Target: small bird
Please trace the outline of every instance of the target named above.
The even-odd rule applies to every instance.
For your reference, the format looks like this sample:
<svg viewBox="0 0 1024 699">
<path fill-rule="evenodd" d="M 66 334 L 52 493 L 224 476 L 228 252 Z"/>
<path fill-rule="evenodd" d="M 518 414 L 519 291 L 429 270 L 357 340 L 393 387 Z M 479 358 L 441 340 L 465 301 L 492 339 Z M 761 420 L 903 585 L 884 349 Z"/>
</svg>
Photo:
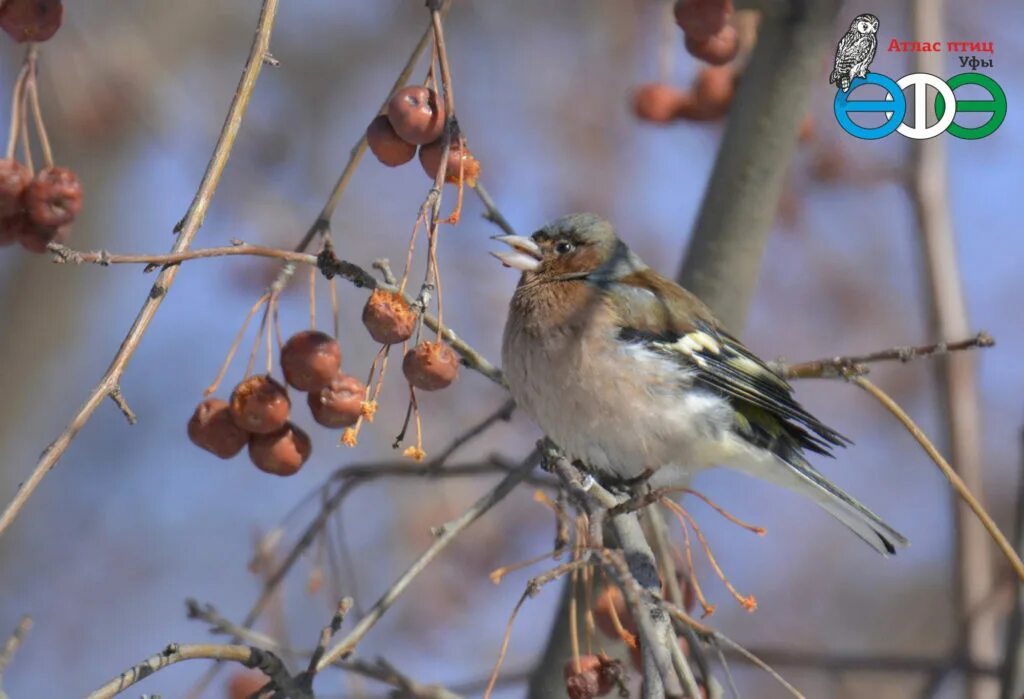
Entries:
<svg viewBox="0 0 1024 699">
<path fill-rule="evenodd" d="M 834 67 L 829 79 L 830 83 L 836 83 L 844 93 L 850 89 L 851 81 L 856 77 L 865 78 L 869 67 L 875 56 L 877 47 L 877 33 L 879 26 L 879 20 L 875 15 L 866 13 L 857 16 L 851 24 L 849 29 L 837 44 Z"/>
<path fill-rule="evenodd" d="M 513 249 L 492 254 L 507 266 L 523 271 L 505 325 L 502 354 L 505 376 L 514 400 L 572 460 L 579 460 L 604 482 L 629 484 L 645 480 L 653 487 L 676 485 L 703 469 L 724 465 L 808 497 L 878 551 L 889 555 L 908 541 L 860 503 L 831 483 L 804 458 L 804 450 L 829 455 L 833 447 L 846 445 L 849 440 L 814 417 L 792 398 L 790 385 L 724 329 L 698 298 L 650 268 L 618 238 L 610 223 L 595 214 L 576 214 L 558 218 L 529 237 L 506 235 L 494 237 Z"/>
</svg>

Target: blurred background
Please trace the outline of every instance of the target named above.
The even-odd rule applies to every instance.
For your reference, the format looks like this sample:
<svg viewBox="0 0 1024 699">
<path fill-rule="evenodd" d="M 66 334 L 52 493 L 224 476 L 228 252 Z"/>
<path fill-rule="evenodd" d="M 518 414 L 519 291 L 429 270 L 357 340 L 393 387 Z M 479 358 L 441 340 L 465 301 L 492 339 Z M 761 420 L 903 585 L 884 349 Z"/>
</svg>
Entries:
<svg viewBox="0 0 1024 699">
<path fill-rule="evenodd" d="M 397 457 L 390 447 L 405 412 L 406 390 L 396 371 L 385 388 L 380 411 L 354 450 L 336 446 L 337 435 L 299 417 L 314 439 L 313 460 L 292 479 L 265 476 L 241 457 L 223 463 L 187 442 L 184 426 L 248 310 L 278 267 L 265 261 L 229 257 L 186 264 L 121 383 L 140 423 L 131 428 L 112 404 L 102 406 L 0 543 L 0 636 L 25 612 L 37 623 L 3 679 L 11 697 L 79 697 L 166 643 L 209 639 L 205 626 L 184 617 L 186 596 L 214 604 L 228 619 L 241 620 L 262 586 L 247 565 L 255 542 L 341 464 Z M 665 6 L 645 1 L 496 2 L 457 0 L 446 25 L 460 123 L 483 167 L 482 179 L 511 224 L 525 234 L 567 211 L 592 210 L 612 219 L 623 237 L 660 272 L 677 270 L 721 135 L 721 123 L 651 126 L 631 115 L 629 93 L 656 77 Z M 860 655 L 943 656 L 956 641 L 951 493 L 946 481 L 905 431 L 862 392 L 841 383 L 808 381 L 796 386 L 802 403 L 857 443 L 821 468 L 910 538 L 912 547 L 885 561 L 810 504 L 772 487 L 725 472 L 702 475 L 697 487 L 731 511 L 768 529 L 767 537 L 748 536 L 698 504 L 693 507 L 733 584 L 760 602 L 754 615 L 741 610 L 703 567 L 698 572 L 718 610 L 710 622 L 748 647 Z M 58 163 L 75 168 L 85 185 L 87 202 L 69 244 L 80 251 L 165 252 L 203 172 L 246 56 L 260 6 L 255 0 L 96 2 L 67 4 L 62 32 L 41 48 L 41 97 Z M 759 355 L 799 360 L 928 341 L 924 289 L 911 204 L 897 173 L 907 166 L 908 140 L 856 141 L 832 118 L 828 52 L 812 96 L 813 133 L 801 142 L 760 276 L 760 291 L 742 338 Z M 421 1 L 282 3 L 271 46 L 281 66 L 264 70 L 225 177 L 195 246 L 225 245 L 231 239 L 290 248 L 307 228 L 427 22 Z M 1024 329 L 1017 306 L 1024 291 L 1024 240 L 1016 232 L 1024 127 L 1016 109 L 1024 6 L 1011 0 L 948 7 L 948 39 L 993 41 L 996 77 L 1009 97 L 1009 117 L 996 134 L 976 142 L 947 139 L 952 213 L 972 326 L 995 336 L 997 348 L 978 353 L 987 503 L 1004 531 L 1012 531 L 1021 457 Z M 103 373 L 153 281 L 137 267 L 58 266 L 12 247 L 0 250 L 0 497 L 6 502 Z M 449 548 L 362 643 L 359 656 L 382 655 L 416 680 L 455 686 L 487 676 L 497 656 L 505 621 L 536 566 L 491 584 L 490 569 L 550 550 L 555 525 L 524 486 Z M 407 479 L 369 484 L 346 502 L 338 524 L 351 554 L 342 589 L 367 607 L 430 541 L 429 528 L 458 514 L 489 485 L 485 480 L 430 482 Z M 494 230 L 468 192 L 461 224 L 441 229 L 446 323 L 496 363 L 506 308 L 517 278 L 487 255 Z M 368 155 L 343 199 L 333 225 L 339 256 L 364 264 L 385 255 L 399 267 L 428 180 L 416 162 L 390 170 Z M 469 370 L 450 390 L 422 396 L 428 457 L 505 398 L 502 390 Z M 833 674 L 780 666 L 782 674 L 810 697 L 904 697 L 920 690 L 925 676 L 874 672 Z M 329 589 L 310 595 L 307 582 L 319 563 L 312 552 L 284 584 L 278 621 L 258 626 L 309 646 L 333 610 Z M 871 375 L 931 434 L 942 436 L 932 364 L 876 367 Z M 525 605 L 515 625 L 503 674 L 524 677 L 544 646 L 559 592 L 552 585 Z M 879 8 L 851 4 L 840 13 L 836 39 L 858 12 L 875 11 L 882 20 L 876 70 L 898 77 L 910 71 L 905 55 L 885 52 L 889 38 L 913 39 L 903 2 Z M 359 321 L 364 292 L 340 284 L 345 370 L 363 376 L 376 349 Z M 497 452 L 516 460 L 528 452 L 539 432 L 518 415 L 466 449 L 465 459 Z M 182 697 L 206 666 L 190 661 L 161 672 L 136 689 L 168 697 Z M 335 673 L 317 682 L 327 696 L 380 696 L 384 688 Z M 280 316 L 286 336 L 308 325 L 304 282 L 288 292 Z M 785 696 L 766 675 L 734 662 L 736 681 L 750 697 Z M 0 90 L 8 93 L 21 63 L 22 49 L 0 36 Z M 698 67 L 675 32 L 671 82 L 688 85 Z M 1004 616 L 1010 604 L 1010 579 L 1001 564 L 992 606 Z M 285 546 L 316 511 L 314 502 L 288 522 Z M 936 696 L 962 696 L 962 684 L 950 680 Z M 205 696 L 224 696 L 225 671 Z M 524 685 L 510 684 L 501 696 L 523 696 Z M 240 359 L 222 392 L 242 376 Z M 961 72 L 950 54 L 945 75 Z"/>
</svg>

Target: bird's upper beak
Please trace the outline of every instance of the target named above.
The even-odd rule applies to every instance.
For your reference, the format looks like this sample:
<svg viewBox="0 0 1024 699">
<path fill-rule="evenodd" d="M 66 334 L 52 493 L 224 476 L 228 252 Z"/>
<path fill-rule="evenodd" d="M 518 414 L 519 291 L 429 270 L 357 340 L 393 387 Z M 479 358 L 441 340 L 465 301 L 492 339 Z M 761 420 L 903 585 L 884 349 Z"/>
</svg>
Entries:
<svg viewBox="0 0 1024 699">
<path fill-rule="evenodd" d="M 502 252 L 491 252 L 490 254 L 497 258 L 503 265 L 523 271 L 535 271 L 539 268 L 542 257 L 542 252 L 538 245 L 530 238 L 516 235 L 500 235 L 491 237 L 495 240 L 507 244 L 513 250 Z"/>
</svg>

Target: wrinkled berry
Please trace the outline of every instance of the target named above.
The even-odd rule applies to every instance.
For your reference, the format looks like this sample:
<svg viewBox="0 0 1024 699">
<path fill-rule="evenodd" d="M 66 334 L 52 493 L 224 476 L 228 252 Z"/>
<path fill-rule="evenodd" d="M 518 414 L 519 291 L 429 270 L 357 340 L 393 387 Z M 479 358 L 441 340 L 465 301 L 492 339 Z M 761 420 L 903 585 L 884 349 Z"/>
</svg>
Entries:
<svg viewBox="0 0 1024 699">
<path fill-rule="evenodd" d="M 187 426 L 188 437 L 194 444 L 212 453 L 222 459 L 228 459 L 239 453 L 248 442 L 250 435 L 235 424 L 228 403 L 222 399 L 210 398 L 201 402 L 196 408 Z"/>
<path fill-rule="evenodd" d="M 23 193 L 32 179 L 32 175 L 28 168 L 16 160 L 9 158 L 0 159 L 0 219 L 5 218 L 21 211 L 23 207 L 21 199 Z"/>
<path fill-rule="evenodd" d="M 290 401 L 283 386 L 267 375 L 255 375 L 247 378 L 237 385 L 232 394 L 230 401 L 231 413 L 236 424 L 245 431 L 257 434 L 267 434 L 281 429 L 287 422 L 290 412 Z"/>
<path fill-rule="evenodd" d="M 423 341 L 407 352 L 403 360 L 403 372 L 406 378 L 413 387 L 428 391 L 440 390 L 450 385 L 458 375 L 459 365 L 459 358 L 447 343 L 439 342 Z"/>
<path fill-rule="evenodd" d="M 60 27 L 62 22 L 63 7 L 61 0 L 3 0 L 0 4 L 0 27 L 10 35 L 16 42 L 42 42 L 52 37 Z"/>
<path fill-rule="evenodd" d="M 673 86 L 662 83 L 651 83 L 639 86 L 633 93 L 633 111 L 639 119 L 656 123 L 667 123 L 677 118 L 681 112 L 695 105 L 695 101 L 690 94 Z"/>
<path fill-rule="evenodd" d="M 341 368 L 342 356 L 340 346 L 331 336 L 316 330 L 306 330 L 295 334 L 286 342 L 281 351 L 280 362 L 286 382 L 291 386 L 303 392 L 315 391 L 329 383 Z"/>
<path fill-rule="evenodd" d="M 70 223 L 81 210 L 83 196 L 82 187 L 77 177 L 69 168 L 53 167 L 39 171 L 27 187 L 23 196 L 24 205 L 31 219 L 36 225 L 55 228 Z"/>
<path fill-rule="evenodd" d="M 467 147 L 461 147 L 458 140 L 453 140 L 449 149 L 445 174 L 445 182 L 458 185 L 461 181 L 471 187 L 476 185 L 480 172 L 480 163 Z M 443 138 L 419 148 L 419 160 L 425 172 L 432 178 L 436 178 L 443 153 Z"/>
<path fill-rule="evenodd" d="M 368 146 L 371 151 L 380 162 L 389 167 L 396 167 L 410 161 L 416 155 L 416 145 L 405 141 L 396 133 L 386 115 L 379 115 L 369 125 L 366 133 Z"/>
<path fill-rule="evenodd" d="M 330 428 L 342 428 L 354 425 L 361 415 L 363 402 L 366 397 L 366 386 L 354 377 L 339 372 L 330 383 L 317 391 L 309 393 L 307 402 L 314 419 L 318 424 Z"/>
<path fill-rule="evenodd" d="M 618 681 L 625 673 L 620 661 L 611 660 L 607 655 L 600 655 L 584 655 L 579 657 L 579 668 L 577 672 L 575 660 L 571 659 L 564 664 L 563 673 L 566 683 L 566 689 L 570 699 L 590 699 L 607 694 L 615 687 Z"/>
<path fill-rule="evenodd" d="M 673 9 L 676 22 L 685 34 L 687 39 L 700 42 L 706 40 L 720 32 L 732 15 L 732 5 L 731 0 L 677 0 Z"/>
<path fill-rule="evenodd" d="M 38 254 L 46 253 L 49 242 L 64 243 L 69 236 L 70 226 L 64 226 L 55 228 L 36 225 L 30 220 L 26 212 L 23 211 L 3 221 L 0 227 L 7 226 L 12 231 L 18 243 L 27 251 Z"/>
<path fill-rule="evenodd" d="M 311 443 L 308 435 L 295 425 L 289 422 L 277 431 L 266 434 L 255 434 L 250 438 L 248 451 L 251 461 L 261 471 L 280 476 L 289 476 L 298 472 L 311 454 Z"/>
<path fill-rule="evenodd" d="M 413 333 L 417 316 L 400 294 L 375 288 L 363 309 L 362 320 L 373 339 L 382 344 L 394 344 L 406 341 Z"/>
<path fill-rule="evenodd" d="M 709 120 L 720 119 L 726 115 L 731 104 L 735 90 L 735 75 L 732 69 L 728 67 L 711 66 L 701 70 L 697 77 L 694 90 L 698 108 L 702 118 Z"/>
<path fill-rule="evenodd" d="M 731 25 L 726 24 L 718 33 L 704 40 L 695 40 L 687 36 L 685 43 L 687 51 L 693 56 L 713 65 L 723 65 L 735 58 L 739 49 L 739 40 L 737 30 Z"/>
</svg>

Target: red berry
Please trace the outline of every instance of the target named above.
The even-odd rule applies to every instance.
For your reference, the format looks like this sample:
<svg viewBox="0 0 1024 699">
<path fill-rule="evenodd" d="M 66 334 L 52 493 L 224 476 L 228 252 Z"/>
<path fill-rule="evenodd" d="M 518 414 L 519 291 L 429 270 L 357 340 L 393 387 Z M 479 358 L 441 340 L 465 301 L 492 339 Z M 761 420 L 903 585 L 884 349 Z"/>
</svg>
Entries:
<svg viewBox="0 0 1024 699">
<path fill-rule="evenodd" d="M 371 122 L 367 129 L 366 135 L 369 148 L 381 163 L 390 167 L 396 167 L 409 161 L 416 155 L 416 145 L 402 140 L 395 131 L 386 115 L 380 115 Z"/>
<path fill-rule="evenodd" d="M 441 136 L 445 123 L 445 113 L 444 106 L 434 91 L 422 86 L 407 86 L 396 93 L 388 103 L 387 117 L 396 134 L 403 140 L 409 143 L 419 145 L 430 143 Z"/>
<path fill-rule="evenodd" d="M 620 661 L 614 661 L 602 653 L 601 655 L 585 655 L 579 657 L 579 668 L 577 672 L 575 660 L 571 659 L 564 666 L 563 673 L 566 683 L 566 688 L 570 699 L 589 699 L 607 694 L 615 687 L 618 681 L 625 674 Z"/>
<path fill-rule="evenodd" d="M 49 242 L 64 243 L 69 235 L 69 226 L 54 228 L 35 225 L 29 218 L 26 212 L 22 211 L 6 219 L 0 224 L 0 228 L 7 228 L 14 236 L 18 243 L 27 251 L 38 254 L 46 253 Z M 4 237 L 0 233 L 0 238 Z"/>
<path fill-rule="evenodd" d="M 9 158 L 0 159 L 0 218 L 4 218 L 20 211 L 23 207 L 21 199 L 23 193 L 32 179 L 32 175 L 28 168 L 16 160 Z"/>
<path fill-rule="evenodd" d="M 277 431 L 267 434 L 253 434 L 249 442 L 249 456 L 254 465 L 262 471 L 279 476 L 290 476 L 299 471 L 311 454 L 311 443 L 308 435 L 296 426 L 289 422 Z"/>
<path fill-rule="evenodd" d="M 732 5 L 731 0 L 677 0 L 674 6 L 674 14 L 677 23 L 684 32 L 688 40 L 703 41 L 720 32 L 732 15 Z"/>
<path fill-rule="evenodd" d="M 597 598 L 594 607 L 594 619 L 597 626 L 604 634 L 611 638 L 620 638 L 613 619 L 617 617 L 620 625 L 628 632 L 635 635 L 637 631 L 637 627 L 623 595 L 619 587 L 615 585 L 606 585 Z"/>
<path fill-rule="evenodd" d="M 737 31 L 733 26 L 727 24 L 716 34 L 704 40 L 695 40 L 687 36 L 685 43 L 687 51 L 693 56 L 713 65 L 723 65 L 735 58 L 739 49 L 739 40 Z"/>
<path fill-rule="evenodd" d="M 416 315 L 405 300 L 400 294 L 375 288 L 363 309 L 362 320 L 373 339 L 382 344 L 394 344 L 403 342 L 411 336 L 415 327 Z"/>
<path fill-rule="evenodd" d="M 239 453 L 249 440 L 249 434 L 236 425 L 232 417 L 229 405 L 225 400 L 210 398 L 201 402 L 196 408 L 187 426 L 188 437 L 194 444 L 212 453 L 222 459 L 228 459 Z"/>
<path fill-rule="evenodd" d="M 458 140 L 453 140 L 449 149 L 445 174 L 445 182 L 458 185 L 462 182 L 472 187 L 476 185 L 480 172 L 480 163 L 467 147 L 461 147 Z M 432 178 L 436 178 L 443 152 L 443 138 L 419 148 L 419 160 L 425 172 Z"/>
<path fill-rule="evenodd" d="M 286 342 L 281 351 L 280 361 L 286 382 L 291 386 L 301 391 L 314 391 L 326 385 L 340 370 L 342 359 L 341 349 L 337 342 L 327 334 L 316 330 L 306 330 L 295 334 Z"/>
<path fill-rule="evenodd" d="M 658 123 L 667 123 L 677 118 L 681 112 L 695 105 L 695 101 L 690 94 L 673 86 L 662 83 L 651 83 L 640 86 L 633 92 L 633 110 L 636 116 L 643 120 Z"/>
<path fill-rule="evenodd" d="M 439 342 L 423 341 L 407 352 L 403 360 L 403 372 L 406 378 L 413 387 L 428 391 L 440 390 L 450 385 L 458 375 L 459 365 L 459 358 L 447 343 Z"/>
<path fill-rule="evenodd" d="M 697 106 L 697 118 L 707 120 L 715 120 L 724 117 L 727 113 L 732 101 L 735 90 L 735 75 L 731 67 L 709 66 L 701 70 L 698 74 L 694 90 Z"/>
<path fill-rule="evenodd" d="M 0 5 L 0 27 L 10 35 L 16 42 L 40 42 L 51 38 L 61 25 L 63 10 L 62 2 L 58 0 L 4 0 Z"/>
<path fill-rule="evenodd" d="M 24 205 L 32 221 L 37 225 L 54 228 L 70 223 L 81 210 L 83 194 L 81 185 L 77 177 L 69 168 L 53 167 L 39 171 L 23 194 Z"/>
<path fill-rule="evenodd" d="M 330 383 L 317 391 L 309 393 L 307 402 L 314 419 L 318 424 L 332 429 L 353 426 L 358 420 L 362 411 L 362 404 L 366 397 L 366 386 L 354 377 L 339 372 Z"/>
<path fill-rule="evenodd" d="M 247 378 L 237 385 L 230 398 L 230 406 L 233 419 L 238 426 L 249 433 L 266 434 L 280 430 L 287 422 L 290 412 L 290 401 L 283 386 L 268 375 L 255 375 Z"/>
</svg>

